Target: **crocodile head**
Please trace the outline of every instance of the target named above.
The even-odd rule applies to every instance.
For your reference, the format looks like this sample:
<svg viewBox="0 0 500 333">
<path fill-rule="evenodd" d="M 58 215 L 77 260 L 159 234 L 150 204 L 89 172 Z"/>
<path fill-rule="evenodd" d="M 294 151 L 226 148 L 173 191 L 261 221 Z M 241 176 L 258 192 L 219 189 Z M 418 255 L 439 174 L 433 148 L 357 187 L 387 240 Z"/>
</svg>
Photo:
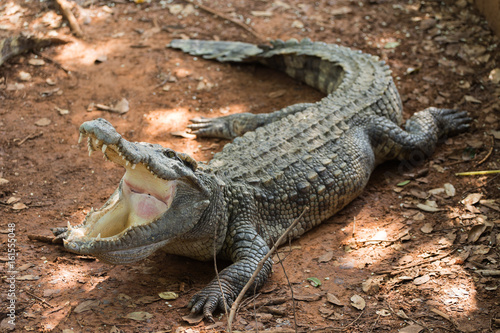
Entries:
<svg viewBox="0 0 500 333">
<path fill-rule="evenodd" d="M 80 140 L 87 136 L 89 155 L 94 151 L 101 151 L 107 159 L 125 168 L 125 174 L 121 180 L 118 187 L 101 209 L 89 213 L 81 225 L 73 227 L 69 225 L 63 236 L 65 248 L 73 252 L 93 255 L 103 261 L 114 264 L 121 264 L 133 262 L 142 259 L 193 229 L 209 204 L 210 191 L 196 175 L 197 162 L 187 155 L 179 153 L 156 144 L 142 143 L 133 143 L 123 139 L 109 122 L 103 119 L 97 119 L 82 124 L 80 128 Z"/>
</svg>

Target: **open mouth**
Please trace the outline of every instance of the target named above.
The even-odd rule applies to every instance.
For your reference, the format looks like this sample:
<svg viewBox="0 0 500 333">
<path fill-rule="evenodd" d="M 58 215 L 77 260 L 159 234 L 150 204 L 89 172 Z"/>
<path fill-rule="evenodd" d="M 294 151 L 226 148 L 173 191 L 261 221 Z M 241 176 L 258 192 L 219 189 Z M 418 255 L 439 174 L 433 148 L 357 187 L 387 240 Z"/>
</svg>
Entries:
<svg viewBox="0 0 500 333">
<path fill-rule="evenodd" d="M 105 144 L 90 133 L 80 135 L 80 141 L 86 134 L 89 156 L 93 151 L 100 150 L 104 154 L 105 158 L 125 168 L 126 172 L 118 188 L 101 209 L 89 212 L 83 224 L 77 227 L 68 226 L 68 235 L 65 241 L 71 249 L 71 242 L 80 242 L 84 241 L 102 242 L 118 240 L 129 231 L 136 227 L 149 225 L 163 215 L 170 207 L 175 196 L 178 180 L 167 180 L 159 178 L 149 166 L 140 160 L 131 160 L 120 148 L 119 144 Z"/>
</svg>

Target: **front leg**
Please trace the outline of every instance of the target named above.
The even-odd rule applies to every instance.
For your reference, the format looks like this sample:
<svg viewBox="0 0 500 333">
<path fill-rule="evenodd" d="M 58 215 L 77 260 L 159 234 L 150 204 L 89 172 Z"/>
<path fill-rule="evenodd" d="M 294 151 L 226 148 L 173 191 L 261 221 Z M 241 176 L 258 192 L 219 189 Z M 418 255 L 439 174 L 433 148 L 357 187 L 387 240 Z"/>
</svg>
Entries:
<svg viewBox="0 0 500 333">
<path fill-rule="evenodd" d="M 315 105 L 311 103 L 301 103 L 286 107 L 280 110 L 267 114 L 256 114 L 246 113 L 236 114 L 214 118 L 197 118 L 189 120 L 194 124 L 188 125 L 188 128 L 199 137 L 214 137 L 228 139 L 233 139 L 257 128 L 281 119 L 291 114 L 301 112 L 310 107 Z"/>
<path fill-rule="evenodd" d="M 231 228 L 228 233 L 223 250 L 234 263 L 219 273 L 220 286 L 217 278 L 213 279 L 203 290 L 193 296 L 188 305 L 192 313 L 198 313 L 203 311 L 204 316 L 212 321 L 212 313 L 217 309 L 224 311 L 224 304 L 229 309 L 240 293 L 255 271 L 259 262 L 264 258 L 270 249 L 261 236 L 260 237 L 250 224 L 241 227 Z M 272 260 L 268 259 L 259 273 L 255 281 L 247 293 L 252 293 L 264 284 L 271 272 L 272 266 Z"/>
</svg>

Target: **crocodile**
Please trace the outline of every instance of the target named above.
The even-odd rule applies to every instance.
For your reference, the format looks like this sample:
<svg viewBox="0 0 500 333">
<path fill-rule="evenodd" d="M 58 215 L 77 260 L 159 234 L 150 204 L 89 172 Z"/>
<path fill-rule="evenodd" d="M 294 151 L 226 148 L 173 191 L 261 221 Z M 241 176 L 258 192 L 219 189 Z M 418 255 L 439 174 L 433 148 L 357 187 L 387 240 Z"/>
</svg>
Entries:
<svg viewBox="0 0 500 333">
<path fill-rule="evenodd" d="M 48 46 L 68 43 L 68 40 L 61 39 L 60 37 L 48 37 L 40 35 L 22 33 L 17 35 L 8 37 L 0 40 L 0 67 L 8 60 L 13 57 L 23 53 L 29 51 L 37 50 Z"/>
<path fill-rule="evenodd" d="M 125 173 L 116 190 L 101 209 L 89 212 L 81 225 L 53 229 L 54 233 L 69 251 L 92 255 L 110 264 L 126 264 L 145 258 L 161 247 L 168 253 L 209 261 L 216 256 L 233 262 L 203 289 L 192 297 L 188 305 L 192 313 L 200 313 L 210 319 L 215 311 L 228 309 L 278 238 L 303 211 L 303 216 L 289 234 L 288 239 L 296 238 L 338 212 L 362 192 L 376 166 L 385 161 L 393 159 L 417 161 L 431 155 L 440 139 L 466 131 L 471 121 L 466 111 L 430 107 L 413 115 L 402 130 L 402 104 L 388 66 L 376 57 L 346 47 L 303 39 L 286 41 L 276 40 L 265 46 L 236 42 L 185 40 L 173 40 L 169 46 L 197 56 L 220 61 L 241 62 L 258 62 L 277 69 L 327 94 L 320 102 L 296 104 L 268 114 L 237 114 L 216 118 L 195 119 L 189 127 L 198 136 L 217 137 L 233 139 L 207 163 L 199 163 L 189 156 L 157 144 L 127 141 L 105 119 L 96 119 L 83 123 L 80 128 L 80 139 L 87 138 L 88 152 L 101 151 L 107 159 L 125 168 Z M 253 292 L 264 284 L 272 269 L 272 260 L 267 258 L 249 290 Z"/>
</svg>

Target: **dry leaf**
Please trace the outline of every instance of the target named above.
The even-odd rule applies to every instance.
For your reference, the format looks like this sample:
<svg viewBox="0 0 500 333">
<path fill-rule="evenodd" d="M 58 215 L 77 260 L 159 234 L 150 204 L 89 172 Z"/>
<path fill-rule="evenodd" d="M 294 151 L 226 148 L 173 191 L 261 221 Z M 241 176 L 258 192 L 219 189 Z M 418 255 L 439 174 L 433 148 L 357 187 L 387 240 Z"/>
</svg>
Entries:
<svg viewBox="0 0 500 333">
<path fill-rule="evenodd" d="M 421 285 L 426 283 L 430 280 L 430 276 L 427 274 L 424 275 L 414 279 L 414 284 L 417 285 Z"/>
<path fill-rule="evenodd" d="M 365 301 L 361 296 L 357 295 L 353 295 L 351 298 L 351 305 L 357 309 L 359 310 L 363 310 L 364 309 L 366 305 Z"/>
<path fill-rule="evenodd" d="M 383 280 L 383 276 L 379 276 L 375 277 L 371 277 L 362 283 L 362 289 L 366 294 L 371 295 L 375 294 L 376 293 L 380 290 L 380 286 Z"/>
<path fill-rule="evenodd" d="M 202 313 L 195 314 L 191 313 L 189 315 L 185 316 L 182 317 L 182 319 L 192 325 L 200 323 L 203 319 L 204 318 L 204 314 Z"/>
<path fill-rule="evenodd" d="M 334 254 L 333 251 L 327 251 L 327 252 L 319 257 L 318 260 L 319 263 L 325 263 L 331 260 L 332 259 Z"/>
<path fill-rule="evenodd" d="M 484 224 L 478 224 L 480 225 L 476 225 L 471 228 L 468 233 L 468 237 L 467 241 L 470 243 L 475 243 L 486 229 L 488 227 Z"/>
<path fill-rule="evenodd" d="M 340 306 L 344 306 L 343 302 L 340 301 L 335 295 L 331 293 L 327 293 L 327 301 L 335 305 Z"/>
<path fill-rule="evenodd" d="M 475 255 L 483 255 L 488 254 L 491 248 L 487 245 L 477 245 L 479 246 L 474 246 L 472 250 L 472 254 Z"/>
<path fill-rule="evenodd" d="M 283 89 L 281 90 L 275 91 L 268 94 L 268 97 L 273 98 L 277 98 L 282 96 L 286 94 L 287 90 Z"/>
<path fill-rule="evenodd" d="M 429 193 L 433 195 L 437 195 L 445 193 L 445 189 L 443 188 L 437 188 L 429 190 Z"/>
<path fill-rule="evenodd" d="M 321 294 L 316 294 L 302 295 L 294 294 L 293 299 L 300 301 L 304 301 L 308 302 L 315 301 L 319 300 L 321 298 Z"/>
<path fill-rule="evenodd" d="M 424 327 L 414 324 L 416 325 L 410 325 L 403 328 L 398 331 L 400 333 L 418 333 L 424 330 Z"/>
<path fill-rule="evenodd" d="M 391 315 L 391 312 L 385 309 L 380 309 L 382 310 L 377 310 L 376 313 L 377 314 L 381 316 L 386 317 Z"/>
<path fill-rule="evenodd" d="M 465 101 L 468 102 L 474 103 L 477 104 L 481 104 L 482 102 L 474 97 L 469 95 L 466 95 L 465 97 Z"/>
<path fill-rule="evenodd" d="M 137 304 L 149 304 L 157 301 L 161 299 L 157 296 L 143 296 L 139 298 L 136 301 Z"/>
<path fill-rule="evenodd" d="M 88 300 L 84 301 L 77 305 L 73 311 L 73 312 L 77 313 L 81 313 L 87 311 L 88 311 L 99 306 L 101 301 L 92 299 L 93 300 Z"/>
<path fill-rule="evenodd" d="M 158 294 L 160 298 L 167 300 L 174 300 L 178 298 L 180 296 L 174 292 L 162 292 Z"/>
<path fill-rule="evenodd" d="M 424 204 L 419 203 L 418 205 L 417 203 L 417 207 L 422 210 L 428 212 L 436 212 L 441 210 L 435 207 Z"/>
<path fill-rule="evenodd" d="M 153 315 L 147 312 L 141 311 L 137 311 L 139 312 L 134 312 L 127 314 L 126 318 L 131 319 L 137 321 L 143 321 L 149 319 L 153 317 Z"/>
<path fill-rule="evenodd" d="M 413 216 L 413 220 L 418 221 L 423 221 L 425 219 L 425 215 L 423 213 L 419 212 Z"/>
<path fill-rule="evenodd" d="M 420 229 L 423 233 L 428 234 L 432 232 L 433 231 L 433 227 L 432 223 L 425 223 L 423 227 Z"/>
<path fill-rule="evenodd" d="M 20 201 L 21 199 L 18 197 L 12 197 L 14 196 L 11 197 L 5 202 L 9 205 Z"/>
<path fill-rule="evenodd" d="M 467 206 L 468 205 L 473 205 L 480 201 L 480 200 L 483 195 L 480 193 L 470 193 L 466 198 L 462 200 L 462 203 Z"/>
<path fill-rule="evenodd" d="M 123 114 L 129 111 L 129 102 L 124 98 L 123 98 L 113 106 L 112 111 L 116 112 L 120 114 Z"/>
<path fill-rule="evenodd" d="M 23 275 L 25 276 L 16 277 L 16 280 L 23 281 L 32 281 L 37 280 L 41 277 L 34 275 Z"/>
<path fill-rule="evenodd" d="M 12 207 L 13 210 L 20 210 L 28 208 L 24 203 L 18 202 L 19 203 L 15 203 Z"/>
<path fill-rule="evenodd" d="M 456 191 L 453 185 L 449 183 L 445 183 L 444 186 L 445 191 L 448 196 L 451 197 L 455 196 L 456 192 Z"/>
</svg>

